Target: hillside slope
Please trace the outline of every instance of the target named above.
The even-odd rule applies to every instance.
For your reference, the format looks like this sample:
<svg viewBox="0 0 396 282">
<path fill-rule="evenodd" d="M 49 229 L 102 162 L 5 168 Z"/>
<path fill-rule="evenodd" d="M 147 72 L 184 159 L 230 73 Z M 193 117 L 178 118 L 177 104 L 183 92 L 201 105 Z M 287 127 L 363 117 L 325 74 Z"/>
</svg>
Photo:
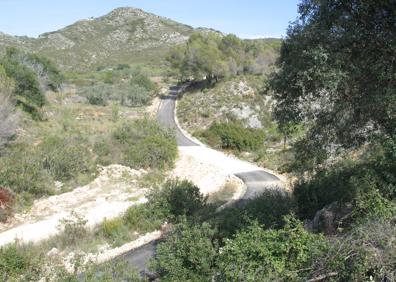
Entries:
<svg viewBox="0 0 396 282">
<path fill-rule="evenodd" d="M 13 46 L 23 50 L 44 55 L 55 61 L 63 70 L 84 70 L 102 66 L 109 66 L 124 63 L 154 63 L 159 64 L 169 47 L 185 41 L 194 30 L 193 28 L 156 15 L 133 8 L 118 8 L 104 16 L 80 21 L 57 31 L 42 34 L 38 38 L 16 37 L 0 33 L 0 53 L 4 51 L 7 46 Z"/>
</svg>

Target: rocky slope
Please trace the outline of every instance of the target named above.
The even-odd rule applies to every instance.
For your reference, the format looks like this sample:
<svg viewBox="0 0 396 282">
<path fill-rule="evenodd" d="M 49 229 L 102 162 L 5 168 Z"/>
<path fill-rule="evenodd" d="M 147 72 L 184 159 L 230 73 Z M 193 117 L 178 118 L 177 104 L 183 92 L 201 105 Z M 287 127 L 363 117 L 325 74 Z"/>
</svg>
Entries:
<svg viewBox="0 0 396 282">
<path fill-rule="evenodd" d="M 122 63 L 150 63 L 158 65 L 158 58 L 164 58 L 163 54 L 173 45 L 184 42 L 194 30 L 193 28 L 153 14 L 147 13 L 139 9 L 129 8 L 118 8 L 104 16 L 85 20 L 81 20 L 60 30 L 42 34 L 38 38 L 16 37 L 0 33 L 0 53 L 4 51 L 7 46 L 14 46 L 24 50 L 41 54 L 51 58 L 64 70 L 83 70 L 96 68 L 100 66 L 110 66 Z"/>
</svg>

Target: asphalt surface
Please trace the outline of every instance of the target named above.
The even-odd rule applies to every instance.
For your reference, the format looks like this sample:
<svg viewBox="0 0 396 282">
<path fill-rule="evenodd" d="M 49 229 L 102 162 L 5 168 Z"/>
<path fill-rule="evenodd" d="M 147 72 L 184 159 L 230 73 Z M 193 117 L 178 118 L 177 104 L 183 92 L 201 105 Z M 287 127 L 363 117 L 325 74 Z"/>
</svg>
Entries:
<svg viewBox="0 0 396 282">
<path fill-rule="evenodd" d="M 176 123 L 174 115 L 175 107 L 178 94 L 178 88 L 174 87 L 171 87 L 169 96 L 163 97 L 157 113 L 157 118 L 160 123 L 167 127 L 175 130 L 176 134 L 176 138 L 178 146 L 198 146 L 200 145 L 195 143 L 184 135 Z M 258 196 L 268 188 L 268 182 L 279 181 L 279 178 L 274 175 L 264 171 L 259 170 L 234 174 L 246 184 L 247 188 L 246 192 L 241 200 L 248 200 Z M 133 267 L 138 270 L 142 274 L 146 274 L 148 265 L 150 259 L 155 256 L 156 243 L 151 243 L 123 255 L 120 258 L 128 262 Z"/>
<path fill-rule="evenodd" d="M 160 106 L 157 113 L 157 120 L 164 126 L 175 130 L 176 135 L 176 139 L 178 146 L 199 146 L 184 135 L 180 129 L 177 125 L 175 121 L 174 114 L 178 91 L 174 88 L 170 88 L 170 94 L 167 96 L 162 98 Z"/>
</svg>

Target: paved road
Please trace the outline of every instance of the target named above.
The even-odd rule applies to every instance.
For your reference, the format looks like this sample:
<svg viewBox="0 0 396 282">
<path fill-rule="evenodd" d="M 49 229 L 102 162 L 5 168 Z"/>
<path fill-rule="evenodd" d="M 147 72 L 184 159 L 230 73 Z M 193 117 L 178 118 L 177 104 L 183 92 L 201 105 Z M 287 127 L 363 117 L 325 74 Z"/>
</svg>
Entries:
<svg viewBox="0 0 396 282">
<path fill-rule="evenodd" d="M 170 90 L 170 95 L 166 96 L 167 97 L 162 98 L 160 107 L 157 114 L 157 118 L 159 122 L 163 125 L 167 127 L 175 130 L 176 134 L 176 139 L 178 146 L 199 146 L 184 135 L 176 124 L 174 117 L 175 106 L 177 98 L 177 91 L 173 90 L 174 91 Z"/>
<path fill-rule="evenodd" d="M 200 146 L 185 136 L 175 122 L 174 114 L 178 91 L 179 90 L 176 87 L 170 88 L 170 94 L 162 99 L 157 115 L 158 121 L 166 127 L 174 129 L 176 132 L 176 138 L 178 146 Z M 267 189 L 268 189 L 268 182 L 279 181 L 279 178 L 271 174 L 261 170 L 255 170 L 246 172 L 237 173 L 234 175 L 238 177 L 247 185 L 247 190 L 242 199 L 243 200 L 251 199 L 259 195 Z M 136 250 L 129 252 L 120 258 L 125 260 L 141 273 L 144 273 L 147 269 L 148 263 L 151 257 L 155 256 L 155 243 L 146 245 Z"/>
</svg>

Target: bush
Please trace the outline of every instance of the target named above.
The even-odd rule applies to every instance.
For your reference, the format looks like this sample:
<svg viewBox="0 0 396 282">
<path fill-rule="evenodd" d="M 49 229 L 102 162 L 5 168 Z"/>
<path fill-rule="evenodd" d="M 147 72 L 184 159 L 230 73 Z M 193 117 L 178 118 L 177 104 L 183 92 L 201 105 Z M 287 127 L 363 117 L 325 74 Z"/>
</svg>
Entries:
<svg viewBox="0 0 396 282">
<path fill-rule="evenodd" d="M 39 281 L 42 273 L 43 257 L 33 253 L 31 249 L 27 247 L 22 247 L 14 245 L 11 245 L 6 247 L 0 248 L 0 278 L 3 281 Z"/>
<path fill-rule="evenodd" d="M 165 242 L 160 244 L 157 249 L 156 260 L 154 264 L 156 270 L 161 276 L 161 281 L 213 281 L 212 277 L 215 273 L 215 264 L 218 247 L 215 237 L 216 232 L 209 224 L 205 223 L 201 225 L 191 225 L 184 222 L 175 227 L 171 234 L 167 238 Z"/>
<path fill-rule="evenodd" d="M 283 227 L 284 223 L 283 217 L 295 211 L 296 207 L 294 200 L 290 194 L 281 190 L 268 189 L 256 198 L 242 202 L 236 207 L 232 207 L 225 209 L 218 213 L 214 219 L 214 221 L 222 238 L 234 235 L 238 231 L 248 227 L 252 221 L 256 221 L 260 224 L 267 228 L 279 229 Z"/>
<path fill-rule="evenodd" d="M 23 98 L 22 104 L 25 101 L 30 104 L 37 107 L 42 107 L 46 103 L 46 99 L 44 93 L 40 90 L 40 86 L 36 76 L 35 72 L 11 58 L 4 58 L 1 62 L 5 70 L 8 77 L 12 78 L 15 82 L 15 87 L 14 94 L 19 102 L 19 96 Z"/>
<path fill-rule="evenodd" d="M 288 216 L 285 219 L 285 228 L 277 230 L 270 229 L 264 230 L 259 224 L 254 223 L 248 228 L 240 232 L 231 240 L 227 240 L 225 246 L 220 249 L 218 261 L 218 268 L 219 281 L 300 281 L 304 280 L 300 275 L 304 276 L 303 269 L 307 268 L 312 262 L 317 250 L 326 248 L 323 238 L 317 235 L 311 234 L 304 229 L 302 223 L 292 217 Z"/>
<path fill-rule="evenodd" d="M 3 92 L 1 88 L 1 83 L 0 86 L 0 148 L 6 144 L 14 137 L 18 124 L 17 125 L 18 120 L 18 116 L 15 112 L 14 106 L 11 102 L 8 96 Z"/>
<path fill-rule="evenodd" d="M 105 94 L 100 92 L 95 92 L 97 93 L 90 93 L 87 97 L 88 102 L 92 105 L 105 106 L 107 105 L 107 98 Z"/>
<path fill-rule="evenodd" d="M 105 84 L 94 84 L 96 85 L 87 86 L 79 88 L 78 93 L 80 95 L 87 98 L 88 102 L 92 105 L 99 105 L 103 106 L 107 105 L 107 101 L 110 96 L 112 93 L 112 87 Z"/>
<path fill-rule="evenodd" d="M 122 105 L 130 107 L 135 107 L 147 105 L 151 100 L 152 98 L 148 90 L 145 88 L 141 86 L 135 84 L 131 84 L 126 87 L 119 89 L 119 90 L 115 92 L 118 93 L 120 97 L 120 101 Z"/>
<path fill-rule="evenodd" d="M 33 54 L 23 55 L 22 53 L 22 57 L 26 57 L 23 60 L 24 65 L 30 68 L 35 71 L 38 78 L 43 82 L 39 83 L 44 85 L 44 90 L 49 89 L 53 91 L 57 91 L 61 86 L 62 82 L 64 81 L 64 77 L 53 63 L 47 58 Z"/>
<path fill-rule="evenodd" d="M 118 127 L 113 133 L 113 137 L 120 145 L 123 156 L 123 164 L 135 168 L 158 168 L 162 169 L 172 167 L 177 154 L 177 145 L 174 135 L 170 132 L 162 128 L 157 122 L 146 119 L 138 120 L 129 123 L 125 123 Z"/>
<path fill-rule="evenodd" d="M 60 224 L 58 228 L 62 230 L 63 232 L 61 236 L 61 240 L 63 247 L 68 246 L 73 246 L 77 244 L 80 240 L 87 236 L 88 232 L 86 228 L 87 220 L 75 213 L 73 211 L 70 218 L 65 218 L 60 221 Z"/>
<path fill-rule="evenodd" d="M 140 71 L 135 72 L 137 73 L 132 74 L 132 77 L 130 81 L 131 85 L 137 85 L 145 89 L 147 90 L 145 91 L 151 92 L 155 91 L 157 88 L 156 84 L 152 81 L 145 75 Z"/>
<path fill-rule="evenodd" d="M 165 215 L 162 210 L 155 209 L 151 202 L 143 205 L 135 206 L 130 207 L 126 212 L 123 217 L 123 221 L 129 228 L 138 232 L 144 233 L 153 231 L 160 228 L 165 220 Z"/>
<path fill-rule="evenodd" d="M 197 186 L 190 182 L 186 180 L 181 181 L 177 180 L 168 180 L 164 185 L 162 189 L 156 192 L 154 192 L 148 196 L 149 200 L 160 209 L 167 211 L 172 217 L 176 217 L 185 216 L 190 217 L 197 214 L 200 211 L 207 205 L 207 197 L 202 194 Z"/>
<path fill-rule="evenodd" d="M 377 189 L 383 197 L 390 199 L 394 198 L 396 191 L 392 182 L 395 176 L 394 175 L 393 167 L 389 167 L 382 165 L 376 161 L 365 163 L 340 164 L 327 170 L 318 172 L 312 179 L 302 180 L 294 186 L 294 193 L 298 206 L 299 215 L 303 218 L 313 218 L 316 212 L 325 206 L 335 202 L 342 204 L 350 202 L 373 190 Z"/>
<path fill-rule="evenodd" d="M 42 166 L 55 180 L 62 181 L 68 181 L 76 178 L 80 175 L 94 171 L 94 165 L 92 161 L 92 155 L 86 146 L 86 142 L 82 141 L 80 136 L 69 136 L 65 137 L 53 136 L 49 136 L 44 139 L 40 146 L 40 158 L 42 161 Z"/>
<path fill-rule="evenodd" d="M 27 150 L 20 145 L 9 150 L 0 157 L 0 186 L 8 188 L 16 194 L 30 194 L 38 197 L 52 193 L 51 192 L 51 178 L 47 171 L 43 170 L 42 167 L 41 161 L 33 150 Z"/>
<path fill-rule="evenodd" d="M 222 123 L 214 122 L 208 129 L 198 134 L 205 139 L 212 146 L 216 147 L 220 147 L 224 149 L 229 149 L 241 151 L 250 151 L 259 149 L 263 144 L 265 136 L 263 131 L 258 129 L 248 128 L 243 127 L 240 123 L 236 122 Z"/>
</svg>

